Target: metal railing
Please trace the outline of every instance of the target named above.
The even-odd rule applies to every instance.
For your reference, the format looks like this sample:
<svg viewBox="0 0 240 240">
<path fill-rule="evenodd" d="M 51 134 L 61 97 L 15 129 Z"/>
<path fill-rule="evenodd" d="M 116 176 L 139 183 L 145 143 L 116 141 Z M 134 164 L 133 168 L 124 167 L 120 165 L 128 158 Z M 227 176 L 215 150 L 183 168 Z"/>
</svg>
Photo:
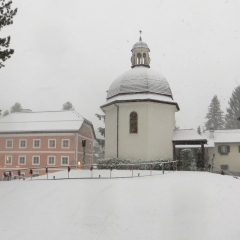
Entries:
<svg viewBox="0 0 240 240">
<path fill-rule="evenodd" d="M 153 162 L 138 163 L 130 164 L 87 164 L 81 165 L 81 169 L 86 169 L 91 171 L 91 176 L 89 177 L 79 177 L 76 179 L 80 179 L 93 178 L 93 170 L 98 169 L 96 170 L 108 169 L 110 172 L 109 178 L 112 178 L 112 170 L 123 166 L 132 171 L 131 177 L 135 177 L 133 175 L 133 171 L 136 170 L 140 170 L 138 169 L 134 169 L 134 167 L 144 165 L 148 165 L 149 167 L 150 172 L 150 176 L 152 176 L 152 171 L 154 166 L 157 165 L 161 167 L 162 174 L 164 174 L 164 171 L 177 171 L 177 161 L 179 160 L 173 160 L 175 161 Z M 29 168 L 0 168 L 0 170 L 5 170 L 4 173 L 4 178 L 1 180 L 6 180 L 4 181 L 16 179 L 21 179 L 25 180 L 25 177 L 21 176 L 21 171 L 29 171 L 32 180 L 34 173 L 35 170 L 45 170 L 46 175 L 46 179 L 48 179 L 48 173 L 49 169 L 56 170 L 60 170 L 67 169 L 68 171 L 68 175 L 66 178 L 62 178 L 60 179 L 65 179 L 69 178 L 69 173 L 71 169 L 76 169 L 78 168 L 74 165 L 70 165 L 66 166 L 45 166 Z M 17 175 L 12 174 L 17 171 Z M 165 166 L 168 166 L 168 169 L 165 169 Z M 98 178 L 101 178 L 101 175 L 99 175 Z M 138 173 L 138 178 L 140 175 L 140 173 Z M 57 179 L 54 176 L 53 179 Z"/>
</svg>

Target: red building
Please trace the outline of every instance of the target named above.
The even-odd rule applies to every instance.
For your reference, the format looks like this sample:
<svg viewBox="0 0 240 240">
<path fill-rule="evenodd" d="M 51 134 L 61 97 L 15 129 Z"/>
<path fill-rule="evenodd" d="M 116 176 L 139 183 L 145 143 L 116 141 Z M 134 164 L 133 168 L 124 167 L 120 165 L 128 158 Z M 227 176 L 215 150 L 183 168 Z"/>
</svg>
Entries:
<svg viewBox="0 0 240 240">
<path fill-rule="evenodd" d="M 24 168 L 33 168 L 33 173 L 41 175 L 46 171 L 34 168 L 42 167 L 60 167 L 71 165 L 77 166 L 83 164 L 82 160 L 83 156 L 82 140 L 86 140 L 85 155 L 85 163 L 93 163 L 93 142 L 95 139 L 95 135 L 92 123 L 82 117 L 81 115 L 74 111 L 59 111 L 37 112 L 28 111 L 24 112 L 13 113 L 7 116 L 0 118 L 0 177 L 2 177 L 4 171 L 13 170 Z M 29 176 L 29 171 L 25 171 L 21 170 L 21 173 L 26 176 Z"/>
</svg>

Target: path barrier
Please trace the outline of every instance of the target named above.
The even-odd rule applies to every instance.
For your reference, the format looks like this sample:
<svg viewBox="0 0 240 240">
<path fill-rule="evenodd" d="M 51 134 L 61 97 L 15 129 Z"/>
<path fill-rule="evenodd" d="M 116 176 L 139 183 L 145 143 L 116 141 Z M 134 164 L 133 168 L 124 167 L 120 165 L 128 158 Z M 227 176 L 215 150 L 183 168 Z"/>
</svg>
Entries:
<svg viewBox="0 0 240 240">
<path fill-rule="evenodd" d="M 112 178 L 112 171 L 118 167 L 125 166 L 126 168 L 125 170 L 129 169 L 132 173 L 131 175 L 132 179 L 134 177 L 133 172 L 134 171 L 139 169 L 134 169 L 134 167 L 142 165 L 149 165 L 150 176 L 152 176 L 152 172 L 154 165 L 158 165 L 163 168 L 161 170 L 163 175 L 166 169 L 163 167 L 167 166 L 168 170 L 177 171 L 177 164 L 178 160 L 173 160 L 175 161 L 152 162 L 139 163 L 125 164 L 87 164 L 81 165 L 81 169 L 85 170 L 90 170 L 91 173 L 89 177 L 78 177 L 77 179 L 85 179 L 94 178 L 93 173 L 94 170 L 109 170 L 109 177 L 107 178 Z M 26 178 L 21 175 L 21 171 L 29 171 L 32 180 L 35 175 L 34 176 L 34 171 L 39 170 L 45 170 L 46 174 L 46 178 L 45 178 L 47 181 L 48 177 L 49 169 L 56 170 L 67 170 L 67 174 L 66 178 L 60 178 L 63 179 L 75 179 L 77 178 L 71 178 L 70 173 L 71 169 L 77 169 L 76 165 L 68 165 L 66 166 L 45 166 L 29 168 L 4 168 L 4 178 L 0 180 L 7 181 L 19 179 L 21 179 L 26 180 L 24 179 Z M 101 178 L 101 175 L 97 176 L 95 177 L 97 178 Z M 121 178 L 129 178 L 129 176 L 127 177 L 120 177 Z M 53 179 L 57 179 L 54 175 Z M 14 176 L 14 173 L 18 173 L 16 174 Z M 114 178 L 118 178 L 118 177 L 114 177 Z M 3 170 L 3 168 L 0 169 Z M 140 174 L 137 175 L 140 176 Z"/>
<path fill-rule="evenodd" d="M 214 165 L 210 164 L 208 166 L 208 171 L 213 173 L 217 173 L 223 175 L 227 175 L 231 176 L 236 179 L 239 179 L 239 177 L 235 175 L 233 175 L 230 171 L 222 169 Z M 214 172 L 214 169 L 217 169 L 218 171 L 219 172 Z"/>
</svg>

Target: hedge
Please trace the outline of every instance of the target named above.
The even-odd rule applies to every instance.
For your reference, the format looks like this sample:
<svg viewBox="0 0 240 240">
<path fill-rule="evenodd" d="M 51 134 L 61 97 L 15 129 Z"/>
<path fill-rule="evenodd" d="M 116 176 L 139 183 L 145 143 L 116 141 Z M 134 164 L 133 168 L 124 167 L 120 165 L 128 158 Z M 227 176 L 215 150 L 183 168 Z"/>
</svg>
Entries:
<svg viewBox="0 0 240 240">
<path fill-rule="evenodd" d="M 111 158 L 107 159 L 98 159 L 97 162 L 100 166 L 97 167 L 100 169 L 111 169 L 109 168 L 113 165 L 120 165 L 112 167 L 115 169 L 130 169 L 130 166 L 125 165 L 121 166 L 121 164 L 133 164 L 150 163 L 148 162 L 155 163 L 160 163 L 158 164 L 154 164 L 152 169 L 155 170 L 162 170 L 162 168 L 161 163 L 164 162 L 173 161 L 173 159 L 163 159 L 148 161 L 140 160 L 136 160 L 117 158 Z M 150 164 L 145 164 L 147 165 L 141 164 L 143 165 L 132 165 L 133 169 L 142 170 L 150 170 Z M 165 163 L 164 165 L 164 169 L 167 170 L 172 167 Z"/>
</svg>

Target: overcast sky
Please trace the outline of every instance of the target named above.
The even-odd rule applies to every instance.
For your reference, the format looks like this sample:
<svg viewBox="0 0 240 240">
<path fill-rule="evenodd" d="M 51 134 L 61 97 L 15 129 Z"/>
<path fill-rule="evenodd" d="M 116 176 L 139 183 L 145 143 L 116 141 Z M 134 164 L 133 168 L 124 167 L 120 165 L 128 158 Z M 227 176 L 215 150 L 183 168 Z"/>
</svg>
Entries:
<svg viewBox="0 0 240 240">
<path fill-rule="evenodd" d="M 95 113 L 101 113 L 100 106 L 106 102 L 106 92 L 115 78 L 131 68 L 131 48 L 139 40 L 139 30 L 143 30 L 142 39 L 150 47 L 151 68 L 158 71 L 164 75 L 170 84 L 174 99 L 180 105 L 180 111 L 176 113 L 176 124 L 182 128 L 196 128 L 204 125 L 207 109 L 214 95 L 217 94 L 225 113 L 228 101 L 234 88 L 240 84 L 240 0 L 151 0 L 147 1 L 137 0 L 90 0 L 86 1 L 76 0 L 13 0 L 13 7 L 18 7 L 18 12 L 14 19 L 14 24 L 2 29 L 0 37 L 11 35 L 11 47 L 16 51 L 10 60 L 5 61 L 5 68 L 0 69 L 0 94 L 1 98 L 0 107 L 2 111 L 8 110 L 16 102 L 21 103 L 22 107 L 35 111 L 54 110 L 61 110 L 63 103 L 70 101 L 78 112 L 94 124 L 95 129 L 101 125 L 100 121 L 95 117 Z"/>
</svg>

